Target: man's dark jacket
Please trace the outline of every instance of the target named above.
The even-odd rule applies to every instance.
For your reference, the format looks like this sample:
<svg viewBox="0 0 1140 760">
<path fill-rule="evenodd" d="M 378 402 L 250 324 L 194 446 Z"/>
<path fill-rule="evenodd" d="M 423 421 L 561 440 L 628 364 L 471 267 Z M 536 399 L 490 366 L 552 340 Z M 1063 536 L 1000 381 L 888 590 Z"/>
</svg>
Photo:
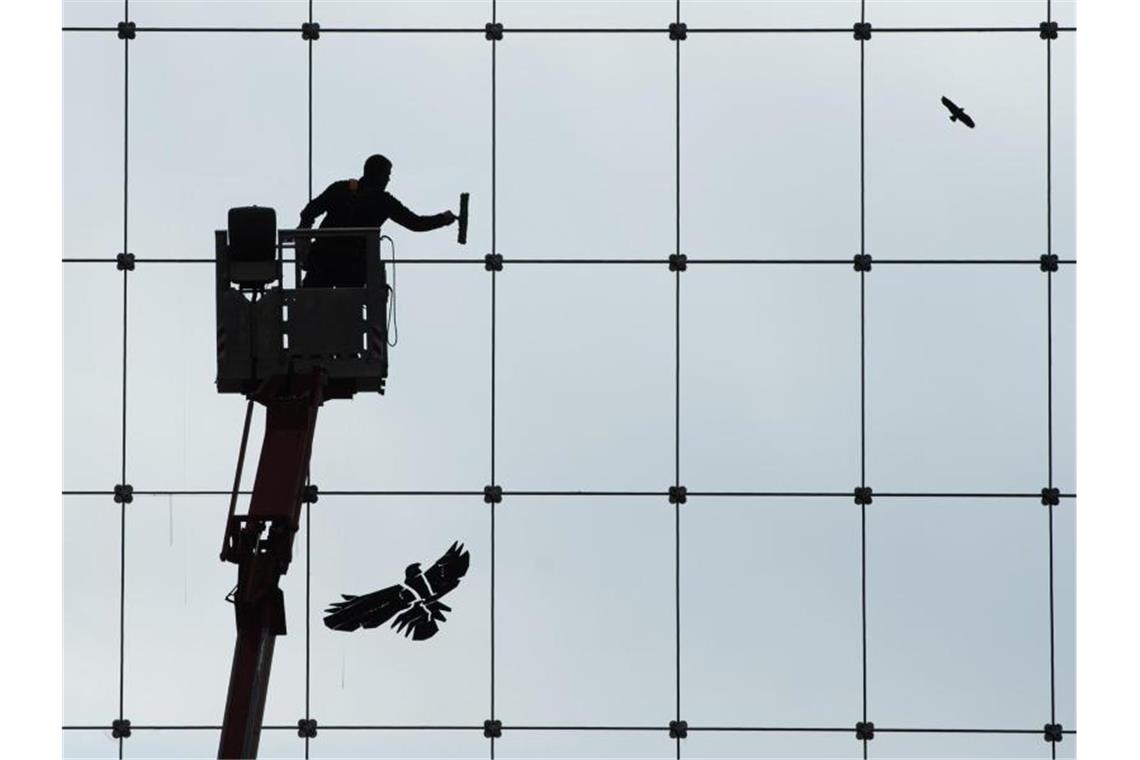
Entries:
<svg viewBox="0 0 1140 760">
<path fill-rule="evenodd" d="M 450 222 L 450 216 L 446 213 L 424 216 L 415 214 L 389 193 L 375 185 L 367 185 L 354 179 L 335 182 L 307 204 L 301 212 L 301 228 L 310 228 L 318 215 L 325 214 L 319 228 L 379 227 L 390 219 L 412 231 L 427 231 L 445 226 Z M 345 238 L 327 238 L 315 242 L 309 256 L 308 271 L 303 284 L 308 287 L 346 286 L 359 287 L 365 283 L 365 252 L 362 238 L 349 237 Z"/>
</svg>

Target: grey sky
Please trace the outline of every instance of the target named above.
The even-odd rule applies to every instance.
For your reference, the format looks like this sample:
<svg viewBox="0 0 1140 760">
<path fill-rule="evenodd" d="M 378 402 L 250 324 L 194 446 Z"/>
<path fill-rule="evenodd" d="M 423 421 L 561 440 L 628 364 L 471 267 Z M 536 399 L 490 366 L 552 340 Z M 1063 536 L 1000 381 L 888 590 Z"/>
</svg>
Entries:
<svg viewBox="0 0 1140 760">
<path fill-rule="evenodd" d="M 278 643 L 265 722 L 290 727 L 305 713 L 305 541 L 311 541 L 312 713 L 321 724 L 480 724 L 490 713 L 490 515 L 479 497 L 321 497 L 284 584 L 289 631 Z M 1036 499 L 877 499 L 868 509 L 868 716 L 877 726 L 1039 728 L 1049 720 L 1048 511 Z M 859 509 L 847 498 L 692 498 L 681 510 L 681 715 L 693 725 L 853 726 L 861 717 Z M 867 482 L 878 492 L 1036 492 L 1047 483 L 1046 278 L 1035 266 L 875 266 L 867 278 Z M 510 497 L 496 509 L 496 715 L 508 725 L 666 725 L 674 715 L 674 510 L 661 498 Z M 876 258 L 1036 258 L 1045 251 L 1045 43 L 1034 34 L 876 34 L 866 47 L 867 250 Z M 850 491 L 859 481 L 859 279 L 849 266 L 702 266 L 681 275 L 681 481 L 694 491 Z M 859 250 L 859 45 L 848 35 L 693 35 L 681 45 L 681 249 L 692 258 L 849 258 Z M 509 490 L 663 490 L 673 483 L 673 275 L 663 266 L 509 266 L 497 277 L 496 480 Z M 661 35 L 516 35 L 497 46 L 498 251 L 513 258 L 662 258 L 674 250 L 674 46 Z M 143 258 L 207 258 L 229 206 L 272 205 L 287 228 L 307 198 L 306 47 L 297 34 L 140 34 L 130 45 L 130 251 Z M 382 151 L 395 162 L 390 191 L 419 213 L 454 208 L 460 190 L 473 193 L 469 246 L 456 246 L 452 230 L 416 235 L 393 227 L 398 257 L 478 257 L 490 249 L 490 46 L 480 35 L 324 35 L 314 46 L 313 190 L 358 173 L 364 156 Z M 392 352 L 388 394 L 325 404 L 318 420 L 312 478 L 323 490 L 480 489 L 490 480 L 490 278 L 481 266 L 400 264 L 397 270 L 399 344 Z M 234 566 L 217 562 L 227 499 L 215 496 L 139 496 L 127 510 L 124 714 L 137 725 L 219 723 L 230 662 Z M 245 401 L 214 392 L 213 267 L 142 263 L 129 277 L 127 479 L 138 490 L 227 490 L 232 479 Z M 64 33 L 64 256 L 109 258 L 122 249 L 123 44 L 110 33 Z M 120 477 L 122 275 L 107 263 L 64 266 L 64 489 L 108 490 Z M 64 725 L 108 725 L 118 712 L 119 508 L 106 496 L 64 496 Z M 473 559 L 440 635 L 421 645 L 384 630 L 347 635 L 324 629 L 320 611 L 337 593 L 369 591 L 395 581 L 409 561 L 432 562 L 454 539 L 465 541 Z M 1062 33 L 1053 48 L 1053 251 L 1074 259 L 1074 35 Z M 1054 482 L 1067 493 L 1075 487 L 1074 266 L 1053 275 Z M 311 757 L 487 757 L 481 732 L 326 732 L 311 743 Z M 661 733 L 509 732 L 495 745 L 498 757 L 673 757 L 674 743 Z M 1046 2 L 867 2 L 874 26 L 1032 26 L 1044 19 Z M 682 2 L 688 26 L 843 26 L 858 20 L 859 2 Z M 505 26 L 666 26 L 673 2 L 501 2 L 497 14 Z M 485 2 L 315 2 L 321 26 L 482 26 L 491 16 Z M 300 26 L 306 2 L 135 2 L 130 13 L 140 26 Z M 863 751 L 852 734 L 694 733 L 681 746 L 685 757 L 852 757 Z M 1073 500 L 1055 509 L 1057 722 L 1075 729 Z M 871 757 L 1048 757 L 1042 736 L 877 735 Z M 123 744 L 124 757 L 212 757 L 215 731 L 138 731 Z M 65 731 L 66 757 L 118 757 L 108 731 Z M 121 2 L 64 2 L 65 25 L 115 25 Z M 264 732 L 262 757 L 303 757 L 295 729 Z M 938 97 L 952 97 L 979 122 L 974 131 L 949 122 Z M 1075 24 L 1073 2 L 1053 2 L 1054 19 Z M 1072 757 L 1076 738 L 1067 735 L 1057 754 Z"/>
</svg>

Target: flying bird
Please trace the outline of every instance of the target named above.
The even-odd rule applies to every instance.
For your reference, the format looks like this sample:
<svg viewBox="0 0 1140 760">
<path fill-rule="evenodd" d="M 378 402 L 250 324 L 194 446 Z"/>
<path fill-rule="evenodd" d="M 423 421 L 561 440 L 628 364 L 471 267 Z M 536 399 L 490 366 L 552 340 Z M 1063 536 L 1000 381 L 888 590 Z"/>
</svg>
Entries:
<svg viewBox="0 0 1140 760">
<path fill-rule="evenodd" d="M 376 628 L 395 616 L 392 627 L 415 640 L 428 639 L 438 632 L 440 622 L 446 621 L 443 612 L 451 612 L 451 608 L 439 599 L 455 588 L 469 568 L 469 554 L 459 542 L 455 542 L 427 571 L 421 571 L 419 562 L 407 565 L 404 582 L 364 595 L 342 595 L 343 601 L 332 602 L 326 610 L 325 625 L 331 629 L 342 631 Z"/>
<path fill-rule="evenodd" d="M 975 123 L 971 117 L 960 107 L 943 95 L 941 99 L 942 104 L 950 111 L 950 121 L 959 121 L 963 124 L 971 129 L 975 127 Z"/>
</svg>

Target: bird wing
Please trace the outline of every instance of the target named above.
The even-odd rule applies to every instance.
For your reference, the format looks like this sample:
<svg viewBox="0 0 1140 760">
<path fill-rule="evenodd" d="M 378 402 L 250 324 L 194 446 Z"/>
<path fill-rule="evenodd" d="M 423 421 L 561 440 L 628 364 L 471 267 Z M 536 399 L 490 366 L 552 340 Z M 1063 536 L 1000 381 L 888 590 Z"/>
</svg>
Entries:
<svg viewBox="0 0 1140 760">
<path fill-rule="evenodd" d="M 469 552 L 464 549 L 462 544 L 454 542 L 444 555 L 423 573 L 430 586 L 434 596 L 438 598 L 458 586 L 460 580 L 468 570 L 470 557 Z"/>
<path fill-rule="evenodd" d="M 943 105 L 952 111 L 956 111 L 959 110 L 957 105 L 955 104 L 945 96 L 941 96 L 941 101 Z"/>
<path fill-rule="evenodd" d="M 959 117 L 961 122 L 970 128 L 974 128 L 975 124 L 974 120 L 968 115 L 962 112 Z"/>
<path fill-rule="evenodd" d="M 342 595 L 343 601 L 332 602 L 326 610 L 325 625 L 334 630 L 351 631 L 361 628 L 374 628 L 382 624 L 399 612 L 408 608 L 416 598 L 413 592 L 401 585 L 394 585 L 374 592 L 360 596 Z"/>
<path fill-rule="evenodd" d="M 405 637 L 411 636 L 414 640 L 423 640 L 434 636 L 439 630 L 437 620 L 441 621 L 445 619 L 441 613 L 432 609 L 432 605 L 426 605 L 421 602 L 417 602 L 397 616 L 393 624 L 396 631 L 404 633 Z"/>
</svg>

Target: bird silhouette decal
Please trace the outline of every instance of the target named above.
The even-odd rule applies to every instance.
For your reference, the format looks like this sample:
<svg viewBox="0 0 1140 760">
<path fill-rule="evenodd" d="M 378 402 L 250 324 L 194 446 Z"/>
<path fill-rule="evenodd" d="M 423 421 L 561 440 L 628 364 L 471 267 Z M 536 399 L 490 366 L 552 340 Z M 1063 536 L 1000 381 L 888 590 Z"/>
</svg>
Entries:
<svg viewBox="0 0 1140 760">
<path fill-rule="evenodd" d="M 960 107 L 945 96 L 941 96 L 941 103 L 950 111 L 950 121 L 959 121 L 966 126 L 972 129 L 975 127 L 975 123 L 971 117 Z"/>
<path fill-rule="evenodd" d="M 470 555 L 459 542 L 455 542 L 427 571 L 421 571 L 419 562 L 407 566 L 403 583 L 393 585 L 371 593 L 358 596 L 342 594 L 343 601 L 333 602 L 326 610 L 325 625 L 331 629 L 341 631 L 376 628 L 394 617 L 392 628 L 415 640 L 429 639 L 439 631 L 439 623 L 446 620 L 443 613 L 452 609 L 439 599 L 456 588 L 469 567 Z"/>
</svg>

